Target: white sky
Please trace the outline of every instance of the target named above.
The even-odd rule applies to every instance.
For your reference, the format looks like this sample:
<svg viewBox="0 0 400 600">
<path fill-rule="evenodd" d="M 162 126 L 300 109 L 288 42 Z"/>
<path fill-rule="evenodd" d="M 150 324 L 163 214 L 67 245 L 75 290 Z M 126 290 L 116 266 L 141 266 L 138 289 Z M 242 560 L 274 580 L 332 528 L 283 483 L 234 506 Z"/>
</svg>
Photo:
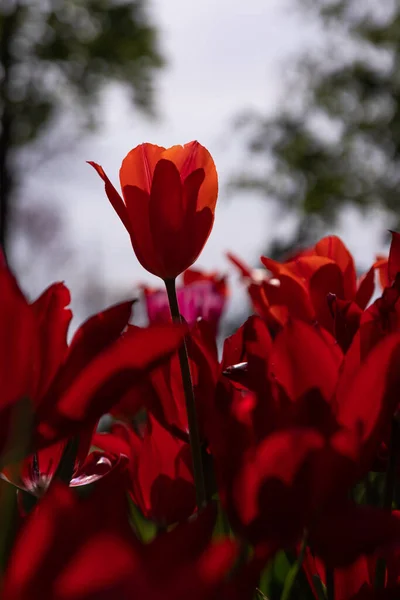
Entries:
<svg viewBox="0 0 400 600">
<path fill-rule="evenodd" d="M 158 79 L 158 102 L 160 119 L 153 123 L 137 114 L 119 89 L 108 90 L 103 105 L 103 125 L 96 135 L 87 138 L 68 160 L 51 161 L 27 179 L 26 186 L 61 204 L 71 225 L 73 240 L 82 253 L 82 261 L 88 260 L 110 285 L 118 289 L 128 288 L 139 282 L 158 282 L 140 267 L 131 249 L 128 236 L 108 202 L 101 181 L 85 160 L 93 160 L 100 163 L 114 183 L 118 184 L 118 172 L 121 161 L 128 151 L 141 142 L 148 141 L 166 146 L 197 139 L 211 151 L 219 172 L 221 192 L 214 230 L 198 263 L 202 268 L 231 270 L 224 257 L 224 250 L 232 249 L 245 259 L 254 263 L 264 248 L 269 236 L 284 231 L 273 218 L 273 211 L 265 202 L 253 198 L 227 199 L 226 181 L 242 157 L 236 143 L 228 134 L 232 118 L 243 109 L 257 108 L 266 111 L 273 111 L 279 103 L 283 70 L 288 60 L 315 37 L 315 28 L 290 10 L 290 0 L 204 0 L 197 2 L 186 0 L 153 0 L 152 9 L 161 34 L 161 45 L 169 65 Z M 354 232 L 355 217 L 348 214 L 343 223 L 343 238 L 362 265 L 367 267 L 378 247 L 378 234 L 363 226 Z M 46 273 L 47 280 L 28 284 L 34 294 L 53 280 L 61 278 L 74 290 L 74 278 L 67 268 L 61 272 Z M 241 296 L 234 296 L 233 306 L 239 307 Z"/>
</svg>

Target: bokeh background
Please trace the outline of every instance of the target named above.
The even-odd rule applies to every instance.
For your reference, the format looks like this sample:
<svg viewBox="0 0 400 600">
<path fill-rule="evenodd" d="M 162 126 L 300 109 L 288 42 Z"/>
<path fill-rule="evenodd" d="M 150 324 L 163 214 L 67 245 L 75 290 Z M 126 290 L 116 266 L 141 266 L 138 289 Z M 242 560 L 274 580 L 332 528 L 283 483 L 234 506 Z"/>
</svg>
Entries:
<svg viewBox="0 0 400 600">
<path fill-rule="evenodd" d="M 224 254 L 229 249 L 256 267 L 262 253 L 282 258 L 296 246 L 311 244 L 323 233 L 339 233 L 354 254 L 360 271 L 366 269 L 386 246 L 385 231 L 399 227 L 398 195 L 400 171 L 400 8 L 396 0 L 367 1 L 347 0 L 205 0 L 196 3 L 185 0 L 88 0 L 1 0 L 0 5 L 0 237 L 10 263 L 27 294 L 33 298 L 54 280 L 64 280 L 71 289 L 76 323 L 89 314 L 136 293 L 138 283 L 159 284 L 140 267 L 130 247 L 129 238 L 107 200 L 101 181 L 85 160 L 100 162 L 115 185 L 121 160 L 132 147 L 146 140 L 166 147 L 198 138 L 213 154 L 220 177 L 220 195 L 214 230 L 197 266 L 222 272 L 231 276 L 232 295 L 225 319 L 227 325 L 247 312 L 246 298 Z"/>
</svg>

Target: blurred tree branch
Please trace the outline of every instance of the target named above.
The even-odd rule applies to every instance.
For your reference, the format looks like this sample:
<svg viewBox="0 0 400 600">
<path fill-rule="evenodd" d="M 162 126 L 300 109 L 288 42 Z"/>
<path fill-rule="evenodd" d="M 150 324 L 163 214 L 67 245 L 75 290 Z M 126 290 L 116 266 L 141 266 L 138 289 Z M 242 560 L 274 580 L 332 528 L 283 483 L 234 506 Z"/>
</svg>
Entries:
<svg viewBox="0 0 400 600">
<path fill-rule="evenodd" d="M 254 190 L 276 205 L 282 217 L 290 213 L 297 216 L 297 230 L 287 245 L 275 240 L 274 252 L 276 256 L 296 245 L 306 245 L 334 224 L 343 207 L 352 205 L 365 212 L 375 206 L 383 206 L 394 222 L 394 227 L 400 226 L 398 191 L 400 180 L 400 5 L 392 0 L 360 3 L 356 0 L 293 0 L 303 19 L 317 18 L 321 26 L 320 38 L 290 65 L 282 102 L 273 115 L 244 112 L 234 124 L 249 160 L 242 172 L 233 176 L 231 184 L 234 189 Z"/>
<path fill-rule="evenodd" d="M 34 0 L 4 0 L 0 7 L 0 243 L 6 251 L 9 235 L 10 211 L 17 198 L 18 184 L 24 175 L 19 166 L 19 151 L 40 137 L 62 112 L 69 111 L 79 123 L 79 131 L 98 123 L 97 110 L 101 91 L 111 82 L 121 82 L 127 87 L 137 108 L 150 115 L 154 113 L 154 77 L 157 70 L 163 66 L 163 60 L 159 50 L 157 33 L 145 9 L 145 0 L 116 1 L 108 0 L 49 0 L 45 3 Z M 65 148 L 64 143 L 60 143 L 57 150 Z M 70 142 L 77 138 L 71 135 Z"/>
</svg>

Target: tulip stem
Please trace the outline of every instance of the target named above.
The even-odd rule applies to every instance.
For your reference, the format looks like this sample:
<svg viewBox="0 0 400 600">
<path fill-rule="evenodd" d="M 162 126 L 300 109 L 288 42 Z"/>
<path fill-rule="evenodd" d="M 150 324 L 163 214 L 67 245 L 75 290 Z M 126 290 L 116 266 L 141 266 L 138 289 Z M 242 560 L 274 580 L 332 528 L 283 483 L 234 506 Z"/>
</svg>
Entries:
<svg viewBox="0 0 400 600">
<path fill-rule="evenodd" d="M 382 508 L 391 511 L 394 493 L 396 477 L 397 460 L 398 456 L 400 443 L 399 434 L 399 425 L 397 420 L 393 417 L 391 429 L 391 434 L 389 446 L 389 456 L 385 479 L 382 506 Z M 386 561 L 381 557 L 377 559 L 375 578 L 375 589 L 381 589 L 385 587 L 386 569 Z"/>
<path fill-rule="evenodd" d="M 184 339 L 184 342 L 178 351 L 179 360 L 185 398 L 192 458 L 194 479 L 195 483 L 197 505 L 200 510 L 207 504 L 206 496 L 205 482 L 202 458 L 201 446 L 196 407 L 186 343 Z M 177 297 L 175 279 L 166 279 L 165 284 L 169 302 L 172 319 L 176 322 L 182 322 Z"/>
</svg>

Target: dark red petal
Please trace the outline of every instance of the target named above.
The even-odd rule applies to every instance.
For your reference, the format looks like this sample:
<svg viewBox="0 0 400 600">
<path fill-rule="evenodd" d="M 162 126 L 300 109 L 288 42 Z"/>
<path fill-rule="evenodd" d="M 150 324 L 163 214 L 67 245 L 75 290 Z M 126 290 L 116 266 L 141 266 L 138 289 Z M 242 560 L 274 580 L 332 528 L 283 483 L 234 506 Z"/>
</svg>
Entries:
<svg viewBox="0 0 400 600">
<path fill-rule="evenodd" d="M 282 547 L 292 544 L 301 533 L 310 511 L 310 498 L 314 504 L 318 502 L 318 498 L 314 497 L 314 491 L 310 460 L 324 448 L 324 438 L 314 429 L 299 427 L 273 433 L 261 442 L 254 453 L 250 453 L 236 477 L 229 498 L 230 515 L 253 543 L 264 541 L 277 544 Z"/>
<path fill-rule="evenodd" d="M 371 269 L 365 274 L 364 274 L 360 280 L 356 294 L 355 299 L 356 304 L 363 310 L 366 308 L 374 292 L 375 286 L 375 268 L 371 266 Z"/>
<path fill-rule="evenodd" d="M 174 278 L 193 263 L 191 247 L 194 242 L 196 231 L 190 224 L 190 219 L 194 218 L 195 212 L 192 207 L 185 206 L 183 188 L 179 172 L 174 164 L 167 160 L 160 160 L 155 169 L 149 207 L 150 228 L 152 233 L 154 245 L 169 278 Z M 189 235 L 189 244 L 187 240 Z"/>
<path fill-rule="evenodd" d="M 362 461 L 360 466 L 361 470 L 369 468 L 371 462 L 376 452 L 385 428 L 389 426 L 399 400 L 398 395 L 400 384 L 400 334 L 393 334 L 388 336 L 373 349 L 352 378 L 345 374 L 347 386 L 340 385 L 337 397 L 338 419 L 346 428 L 358 431 L 363 445 Z"/>
<path fill-rule="evenodd" d="M 86 366 L 99 354 L 118 339 L 128 324 L 131 314 L 133 301 L 128 301 L 123 303 L 112 306 L 104 311 L 93 316 L 83 323 L 76 332 L 70 344 L 65 362 L 60 369 L 52 386 L 50 391 L 51 397 L 60 396 L 71 385 L 73 381 Z"/>
<path fill-rule="evenodd" d="M 174 163 L 168 160 L 163 159 L 158 161 L 154 173 L 150 195 L 149 212 L 150 228 L 157 244 L 165 235 L 179 233 L 183 225 L 185 214 L 187 207 L 184 206 L 182 185 L 179 172 Z"/>
<path fill-rule="evenodd" d="M 43 396 L 47 390 L 60 366 L 64 360 L 67 352 L 67 334 L 72 315 L 72 311 L 67 308 L 71 299 L 69 289 L 62 283 L 54 283 L 32 304 L 32 308 L 36 316 L 40 338 L 41 354 L 41 374 L 37 394 L 39 398 Z"/>
<path fill-rule="evenodd" d="M 199 168 L 190 173 L 184 180 L 183 185 L 183 200 L 184 208 L 189 214 L 193 214 L 197 212 L 198 206 L 198 201 L 199 191 L 202 184 L 205 178 L 205 173 L 203 168 Z"/>
<path fill-rule="evenodd" d="M 136 381 L 140 381 L 140 377 L 170 355 L 180 344 L 186 332 L 186 325 L 155 325 L 146 329 L 132 328 L 120 339 L 95 357 L 79 374 L 59 398 L 52 398 L 39 410 L 38 421 L 39 445 L 46 445 L 57 439 L 71 435 L 84 426 L 95 422 L 114 405 L 125 391 Z M 122 377 L 122 390 L 121 382 L 116 386 L 116 377 Z"/>
<path fill-rule="evenodd" d="M 87 161 L 96 171 L 105 183 L 105 190 L 109 200 L 128 232 L 130 233 L 130 228 L 131 228 L 126 207 L 121 197 L 105 173 L 102 167 L 96 163 L 91 161 Z"/>
<path fill-rule="evenodd" d="M 344 299 L 344 281 L 343 274 L 337 264 L 333 263 L 329 263 L 320 267 L 311 277 L 309 282 L 310 294 L 318 323 L 324 327 L 328 331 L 333 333 L 334 327 L 333 315 L 330 309 L 328 300 L 331 293 L 340 299 Z"/>
<path fill-rule="evenodd" d="M 385 510 L 369 506 L 360 506 L 349 502 L 343 505 L 338 505 L 330 511 L 325 512 L 310 532 L 309 541 L 315 553 L 332 567 L 349 565 L 362 554 L 371 554 L 384 547 L 400 543 L 400 519 L 398 515 Z"/>
<path fill-rule="evenodd" d="M 132 226 L 130 230 L 132 246 L 138 260 L 145 269 L 157 276 L 161 277 L 165 277 L 165 270 L 162 255 L 160 256 L 153 240 L 153 232 L 150 226 L 149 207 L 150 197 L 148 193 L 135 186 L 128 185 L 123 188 L 123 192 L 129 216 Z"/>
<path fill-rule="evenodd" d="M 353 257 L 339 237 L 332 235 L 320 240 L 315 246 L 315 252 L 320 256 L 324 256 L 331 259 L 336 263 L 337 263 L 344 276 L 344 291 L 346 299 L 351 299 L 354 297 L 356 290 L 356 274 Z"/>
<path fill-rule="evenodd" d="M 118 597 L 118 584 L 130 578 L 136 563 L 135 541 L 130 531 L 123 471 L 114 470 L 108 477 L 97 482 L 94 493 L 81 501 L 73 491 L 58 483 L 53 484 L 46 495 L 26 521 L 18 536 L 5 577 L 2 598 L 9 600 L 68 598 L 80 598 L 84 600 L 101 597 L 100 592 L 106 594 L 105 598 Z"/>
<path fill-rule="evenodd" d="M 301 321 L 291 320 L 276 337 L 271 356 L 271 368 L 276 379 L 286 391 L 289 397 L 293 401 L 300 398 L 308 392 L 316 388 L 327 402 L 331 401 L 336 385 L 340 364 L 335 353 L 331 349 L 325 340 L 315 328 Z"/>
<path fill-rule="evenodd" d="M 0 361 L 1 401 L 0 410 L 26 396 L 33 400 L 38 383 L 41 365 L 40 356 L 39 333 L 34 311 L 22 294 L 12 273 L 5 266 L 0 268 L 0 328 L 1 332 Z M 5 428 L 4 418 L 1 418 L 2 423 Z"/>
</svg>

